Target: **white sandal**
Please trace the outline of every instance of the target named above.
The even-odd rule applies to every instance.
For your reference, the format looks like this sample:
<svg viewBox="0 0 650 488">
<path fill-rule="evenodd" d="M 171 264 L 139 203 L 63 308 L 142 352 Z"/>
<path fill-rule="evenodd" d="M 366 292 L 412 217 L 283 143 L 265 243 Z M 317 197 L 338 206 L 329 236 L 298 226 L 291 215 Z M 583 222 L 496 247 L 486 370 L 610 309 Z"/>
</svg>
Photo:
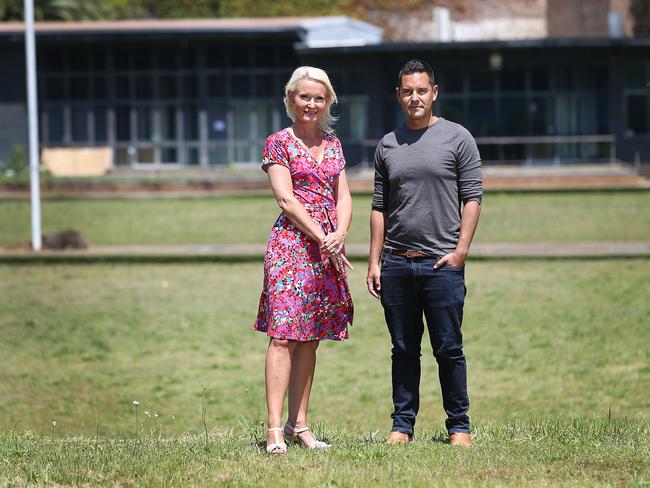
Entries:
<svg viewBox="0 0 650 488">
<path fill-rule="evenodd" d="M 268 428 L 268 432 L 274 432 L 274 437 L 275 443 L 267 444 L 266 449 L 267 453 L 273 455 L 281 455 L 287 453 L 287 444 L 284 442 L 279 442 L 279 436 L 278 432 L 284 431 L 279 427 L 274 427 L 272 428 Z"/>
<path fill-rule="evenodd" d="M 332 447 L 332 445 L 323 441 L 317 440 L 313 435 L 314 443 L 310 445 L 305 442 L 300 436 L 301 433 L 310 432 L 309 427 L 305 426 L 306 427 L 296 428 L 287 423 L 284 428 L 284 434 L 286 439 L 291 442 L 300 444 L 307 448 L 312 449 L 328 449 Z"/>
</svg>

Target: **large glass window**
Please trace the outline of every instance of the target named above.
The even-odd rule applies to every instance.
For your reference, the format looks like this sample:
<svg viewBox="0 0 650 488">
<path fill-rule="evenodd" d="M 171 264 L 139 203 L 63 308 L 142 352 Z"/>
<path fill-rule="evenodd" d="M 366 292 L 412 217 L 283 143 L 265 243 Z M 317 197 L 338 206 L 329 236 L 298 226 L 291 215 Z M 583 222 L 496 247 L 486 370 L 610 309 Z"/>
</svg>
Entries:
<svg viewBox="0 0 650 488">
<path fill-rule="evenodd" d="M 61 77 L 50 77 L 44 79 L 45 84 L 45 88 L 44 92 L 47 99 L 52 101 L 59 100 L 63 100 L 65 96 L 65 80 Z"/>
<path fill-rule="evenodd" d="M 130 130 L 131 125 L 130 120 L 130 111 L 129 107 L 117 107 L 115 111 L 116 137 L 118 141 L 131 141 Z"/>
<path fill-rule="evenodd" d="M 649 131 L 649 125 L 648 121 L 650 101 L 648 96 L 644 95 L 632 95 L 626 97 L 627 121 L 627 130 L 632 134 L 647 134 Z"/>
<path fill-rule="evenodd" d="M 643 61 L 639 60 L 630 62 L 626 65 L 625 72 L 625 104 L 626 132 L 629 136 L 650 134 L 650 61 Z"/>
<path fill-rule="evenodd" d="M 152 112 L 150 108 L 146 107 L 141 107 L 136 110 L 137 118 L 137 137 L 139 141 L 151 141 L 152 137 Z"/>
<path fill-rule="evenodd" d="M 85 77 L 74 77 L 70 79 L 70 98 L 74 100 L 85 100 L 89 98 L 89 79 Z"/>
<path fill-rule="evenodd" d="M 501 99 L 500 116 L 500 129 L 501 135 L 512 136 L 526 135 L 528 132 L 527 128 L 528 116 L 528 103 L 526 97 L 508 97 Z"/>
<path fill-rule="evenodd" d="M 162 98 L 175 98 L 177 95 L 177 88 L 176 77 L 172 75 L 166 75 L 159 78 L 159 96 Z"/>
<path fill-rule="evenodd" d="M 547 97 L 534 97 L 529 100 L 528 105 L 528 109 L 531 125 L 531 130 L 532 134 L 537 135 L 553 134 L 555 131 L 555 125 L 553 122 L 552 105 Z"/>
<path fill-rule="evenodd" d="M 465 119 L 464 108 L 464 99 L 446 98 L 440 102 L 440 114 L 445 118 L 449 120 L 463 125 L 467 124 Z"/>
<path fill-rule="evenodd" d="M 87 109 L 83 108 L 73 108 L 71 111 L 71 128 L 72 132 L 71 136 L 73 142 L 86 142 L 88 139 L 88 113 Z"/>
<path fill-rule="evenodd" d="M 106 142 L 107 138 L 107 130 L 106 109 L 102 107 L 94 108 L 94 118 L 95 142 L 100 144 Z"/>
<path fill-rule="evenodd" d="M 208 107 L 208 134 L 210 140 L 225 140 L 227 137 L 228 126 L 227 107 L 225 103 L 218 104 L 213 104 Z"/>
<path fill-rule="evenodd" d="M 176 139 L 176 111 L 175 107 L 166 107 L 161 110 L 161 136 L 163 140 L 167 141 Z"/>
<path fill-rule="evenodd" d="M 115 94 L 117 98 L 128 98 L 131 96 L 130 79 L 125 76 L 120 76 L 115 78 Z"/>
<path fill-rule="evenodd" d="M 63 142 L 64 125 L 63 118 L 63 108 L 52 108 L 47 110 L 48 128 L 48 144 L 59 143 Z"/>
<path fill-rule="evenodd" d="M 470 130 L 475 137 L 486 136 L 495 131 L 497 124 L 495 98 L 491 97 L 471 97 L 468 101 L 468 118 L 467 122 Z"/>
<path fill-rule="evenodd" d="M 210 97 L 226 97 L 226 79 L 225 75 L 212 75 L 208 77 L 208 93 Z"/>
<path fill-rule="evenodd" d="M 192 106 L 193 107 L 186 107 L 183 112 L 183 139 L 187 141 L 194 141 L 199 139 L 198 111 L 196 107 Z"/>
<path fill-rule="evenodd" d="M 152 77 L 144 75 L 146 76 L 139 76 L 135 77 L 135 98 L 145 100 L 152 98 L 153 94 L 152 85 Z"/>
</svg>

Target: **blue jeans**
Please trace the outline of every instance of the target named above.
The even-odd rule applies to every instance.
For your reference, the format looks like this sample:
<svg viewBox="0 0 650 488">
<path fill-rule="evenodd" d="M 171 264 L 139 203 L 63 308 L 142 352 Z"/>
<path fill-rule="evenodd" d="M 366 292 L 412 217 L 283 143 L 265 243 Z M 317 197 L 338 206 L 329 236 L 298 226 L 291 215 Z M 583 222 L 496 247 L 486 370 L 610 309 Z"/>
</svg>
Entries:
<svg viewBox="0 0 650 488">
<path fill-rule="evenodd" d="M 463 353 L 461 327 L 466 290 L 464 280 L 464 269 L 445 266 L 434 270 L 435 258 L 409 258 L 385 253 L 382 257 L 381 282 L 381 300 L 392 342 L 392 379 L 394 411 L 391 416 L 393 423 L 392 430 L 412 435 L 419 407 L 419 396 L 421 344 L 423 332 L 423 312 L 426 320 L 434 356 L 437 360 L 444 409 L 447 415 L 446 426 L 449 433 L 459 432 L 470 433 L 470 426 L 468 414 L 469 402 L 467 391 L 467 374 L 465 357 Z"/>
</svg>

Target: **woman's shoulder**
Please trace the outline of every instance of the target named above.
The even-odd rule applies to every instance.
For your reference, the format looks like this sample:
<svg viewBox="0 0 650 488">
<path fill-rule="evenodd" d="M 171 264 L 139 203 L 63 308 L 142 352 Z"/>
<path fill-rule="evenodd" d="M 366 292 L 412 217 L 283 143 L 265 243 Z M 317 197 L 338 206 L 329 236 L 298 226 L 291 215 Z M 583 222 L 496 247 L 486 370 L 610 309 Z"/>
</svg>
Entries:
<svg viewBox="0 0 650 488">
<path fill-rule="evenodd" d="M 266 142 L 267 144 L 271 143 L 275 143 L 287 141 L 289 137 L 288 130 L 285 128 L 281 130 L 271 134 L 267 137 Z"/>
<path fill-rule="evenodd" d="M 341 146 L 340 140 L 338 138 L 335 134 L 334 132 L 324 132 L 324 134 L 323 138 L 328 141 L 333 143 L 336 145 Z"/>
</svg>

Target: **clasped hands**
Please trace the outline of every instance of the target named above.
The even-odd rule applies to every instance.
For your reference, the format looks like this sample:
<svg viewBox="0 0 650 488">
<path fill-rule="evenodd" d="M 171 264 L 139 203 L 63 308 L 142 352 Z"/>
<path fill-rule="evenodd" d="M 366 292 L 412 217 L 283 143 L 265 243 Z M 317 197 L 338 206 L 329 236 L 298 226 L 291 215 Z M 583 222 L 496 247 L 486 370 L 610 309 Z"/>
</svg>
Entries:
<svg viewBox="0 0 650 488">
<path fill-rule="evenodd" d="M 345 241 L 345 235 L 334 231 L 334 232 L 327 234 L 322 241 L 320 248 L 323 254 L 328 257 L 335 269 L 339 272 L 343 270 L 346 265 L 350 269 L 354 269 L 347 257 L 343 254 L 343 250 Z"/>
</svg>

